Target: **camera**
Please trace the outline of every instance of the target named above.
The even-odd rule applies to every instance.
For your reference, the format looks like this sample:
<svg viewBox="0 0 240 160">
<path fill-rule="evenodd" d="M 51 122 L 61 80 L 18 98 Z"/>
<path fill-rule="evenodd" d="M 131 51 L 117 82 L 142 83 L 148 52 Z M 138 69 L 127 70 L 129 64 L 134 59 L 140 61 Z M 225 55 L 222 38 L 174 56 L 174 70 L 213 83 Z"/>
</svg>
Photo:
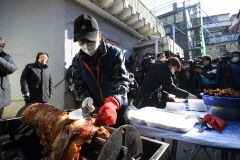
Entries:
<svg viewBox="0 0 240 160">
<path fill-rule="evenodd" d="M 197 68 L 201 68 L 202 64 L 202 59 L 198 57 L 194 58 L 194 59 L 189 61 L 190 66 L 190 70 L 195 70 Z"/>
<path fill-rule="evenodd" d="M 225 54 L 219 58 L 219 60 L 217 66 L 219 76 L 218 80 L 219 84 L 218 83 L 219 88 L 231 88 L 232 84 L 231 75 L 231 59 L 232 57 L 230 53 L 227 53 Z"/>
<path fill-rule="evenodd" d="M 227 69 L 231 67 L 231 61 L 232 55 L 229 53 L 227 53 L 225 54 L 219 58 L 218 65 L 217 64 L 218 68 L 219 69 Z"/>
<path fill-rule="evenodd" d="M 144 58 L 142 62 L 143 72 L 145 73 L 149 70 L 149 66 L 154 63 L 155 63 L 155 58 L 154 54 L 147 53 L 144 57 Z"/>
</svg>

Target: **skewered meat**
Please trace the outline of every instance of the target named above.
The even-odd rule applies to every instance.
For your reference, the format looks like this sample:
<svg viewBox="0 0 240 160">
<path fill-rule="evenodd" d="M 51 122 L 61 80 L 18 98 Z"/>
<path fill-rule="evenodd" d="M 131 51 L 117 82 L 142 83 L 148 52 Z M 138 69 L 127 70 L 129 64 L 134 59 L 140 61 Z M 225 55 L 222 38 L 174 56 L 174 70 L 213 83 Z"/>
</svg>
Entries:
<svg viewBox="0 0 240 160">
<path fill-rule="evenodd" d="M 236 98 L 240 98 L 240 92 L 233 90 L 235 89 L 228 88 L 226 89 L 214 89 L 216 90 L 208 89 L 204 89 L 203 92 L 204 90 L 204 95 L 214 96 L 221 97 L 225 97 Z"/>
<path fill-rule="evenodd" d="M 72 120 L 68 118 L 69 112 L 64 112 L 60 110 L 56 109 L 56 108 L 49 104 L 35 103 L 26 108 L 23 113 L 22 118 L 22 122 L 30 125 L 34 126 L 36 130 L 36 134 L 40 137 L 40 143 L 44 148 L 42 154 L 47 156 L 47 160 L 77 160 L 79 157 L 79 152 L 83 143 L 90 143 L 95 133 L 97 136 L 106 140 L 110 135 L 108 131 L 104 127 L 96 125 L 96 118 L 90 117 L 90 116 L 83 119 L 77 120 Z"/>
</svg>

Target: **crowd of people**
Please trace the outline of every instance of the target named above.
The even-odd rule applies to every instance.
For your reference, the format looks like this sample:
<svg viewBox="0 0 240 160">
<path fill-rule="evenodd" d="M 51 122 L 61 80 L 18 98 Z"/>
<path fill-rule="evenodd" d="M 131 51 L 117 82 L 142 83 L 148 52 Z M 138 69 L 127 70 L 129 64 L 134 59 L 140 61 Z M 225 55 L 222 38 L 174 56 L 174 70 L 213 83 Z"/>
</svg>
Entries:
<svg viewBox="0 0 240 160">
<path fill-rule="evenodd" d="M 144 56 L 142 62 L 137 54 L 132 62 L 131 57 L 127 63 L 128 72 L 132 73 L 136 80 L 136 82 L 140 87 L 135 88 L 133 93 L 129 92 L 129 95 L 136 95 L 129 97 L 132 102 L 135 98 L 134 104 L 139 107 L 148 106 L 155 106 L 160 108 L 164 107 L 167 101 L 172 101 L 172 98 L 169 99 L 169 93 L 173 94 L 180 98 L 186 98 L 188 97 L 169 90 L 172 84 L 176 87 L 180 88 L 201 99 L 200 93 L 204 91 L 202 89 L 231 88 L 238 91 L 240 90 L 240 84 L 237 82 L 240 78 L 240 52 L 236 51 L 228 55 L 224 55 L 218 59 L 214 60 L 208 55 L 191 60 L 183 60 L 171 57 L 167 59 L 164 52 L 157 53 L 157 60 L 155 63 L 152 59 L 155 57 L 148 53 Z M 171 66 L 168 65 L 173 62 L 182 69 L 175 69 L 173 70 Z M 168 80 L 161 82 L 164 78 L 168 78 Z M 164 86 L 164 82 L 169 84 L 165 84 Z M 157 86 L 156 83 L 160 83 Z"/>
<path fill-rule="evenodd" d="M 194 94 L 199 95 L 203 90 L 204 89 L 214 89 L 219 88 L 223 89 L 227 88 L 231 88 L 239 92 L 240 88 L 238 82 L 240 78 L 240 52 L 236 51 L 230 54 L 222 56 L 222 57 L 216 60 L 212 60 L 210 56 L 204 56 L 194 61 L 183 61 L 183 69 L 182 71 L 178 73 L 179 85 L 180 87 L 189 91 Z"/>
</svg>

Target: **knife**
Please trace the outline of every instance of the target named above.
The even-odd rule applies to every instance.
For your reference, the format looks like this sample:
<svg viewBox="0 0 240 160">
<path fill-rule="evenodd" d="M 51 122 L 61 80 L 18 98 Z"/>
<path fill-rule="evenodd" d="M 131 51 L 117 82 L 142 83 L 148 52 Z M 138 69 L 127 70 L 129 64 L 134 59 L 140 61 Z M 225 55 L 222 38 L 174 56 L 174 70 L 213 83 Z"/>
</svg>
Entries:
<svg viewBox="0 0 240 160">
<path fill-rule="evenodd" d="M 95 109 L 96 108 L 92 105 L 93 106 L 89 106 L 82 108 L 80 108 L 69 113 L 69 119 L 75 120 L 82 119 L 86 117 L 91 115 Z"/>
</svg>

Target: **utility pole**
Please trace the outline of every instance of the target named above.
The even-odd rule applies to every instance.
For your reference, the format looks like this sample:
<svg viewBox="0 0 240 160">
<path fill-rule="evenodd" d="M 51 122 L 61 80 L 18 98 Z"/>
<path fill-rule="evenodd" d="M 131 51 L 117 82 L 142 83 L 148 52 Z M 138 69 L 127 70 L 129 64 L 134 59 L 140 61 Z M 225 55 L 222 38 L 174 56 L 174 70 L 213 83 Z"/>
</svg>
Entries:
<svg viewBox="0 0 240 160">
<path fill-rule="evenodd" d="M 173 6 L 174 16 L 173 14 L 174 18 L 174 22 L 172 26 L 173 34 L 173 54 L 175 54 L 175 40 L 176 42 L 175 37 L 175 31 L 176 17 L 176 13 L 178 12 L 174 12 L 177 10 L 177 3 L 174 3 Z"/>
<path fill-rule="evenodd" d="M 176 54 L 174 53 L 175 49 L 174 46 L 175 48 L 175 21 L 173 25 L 172 24 L 173 36 L 173 53 Z"/>
</svg>

